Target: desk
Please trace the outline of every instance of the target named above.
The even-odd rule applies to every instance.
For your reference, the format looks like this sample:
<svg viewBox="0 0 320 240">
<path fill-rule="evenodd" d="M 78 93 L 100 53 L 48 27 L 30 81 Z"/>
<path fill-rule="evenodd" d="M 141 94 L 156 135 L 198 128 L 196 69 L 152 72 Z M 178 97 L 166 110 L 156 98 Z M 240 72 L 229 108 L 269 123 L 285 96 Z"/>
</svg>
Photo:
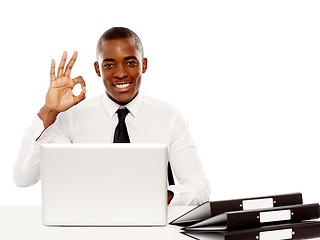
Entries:
<svg viewBox="0 0 320 240">
<path fill-rule="evenodd" d="M 180 227 L 176 226 L 168 225 L 164 227 L 49 227 L 43 226 L 41 219 L 41 206 L 0 206 L 0 239 L 13 240 L 103 240 L 133 240 L 137 239 L 142 240 L 192 240 L 192 239 L 180 233 Z M 169 222 L 181 215 L 194 207 L 168 207 L 168 222 Z M 319 240 L 320 238 L 314 238 Z"/>
<path fill-rule="evenodd" d="M 17 240 L 97 240 L 106 240 L 110 239 L 115 240 L 117 239 L 122 240 L 133 240 L 137 239 L 142 240 L 192 240 L 192 239 L 180 233 L 180 227 L 176 226 L 168 225 L 164 227 L 49 227 L 43 226 L 41 219 L 41 206 L 0 206 L 0 239 Z M 168 223 L 194 207 L 172 207 L 168 206 Z"/>
</svg>

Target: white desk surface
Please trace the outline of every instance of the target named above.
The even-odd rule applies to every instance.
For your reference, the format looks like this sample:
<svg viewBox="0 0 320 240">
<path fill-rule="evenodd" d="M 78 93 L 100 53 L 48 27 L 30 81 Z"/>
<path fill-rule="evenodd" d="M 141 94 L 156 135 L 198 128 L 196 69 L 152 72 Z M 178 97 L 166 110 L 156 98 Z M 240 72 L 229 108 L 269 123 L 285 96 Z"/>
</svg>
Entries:
<svg viewBox="0 0 320 240">
<path fill-rule="evenodd" d="M 0 239 L 13 240 L 71 240 L 75 239 L 80 240 L 105 240 L 110 239 L 114 240 L 119 239 L 119 240 L 128 239 L 132 240 L 137 239 L 142 240 L 147 239 L 158 240 L 165 240 L 169 239 L 180 240 L 192 240 L 192 239 L 180 233 L 180 227 L 176 226 L 168 225 L 164 227 L 49 227 L 43 226 L 41 219 L 41 206 L 33 206 L 0 206 Z M 168 207 L 168 222 L 169 222 L 191 209 L 194 207 Z"/>
<path fill-rule="evenodd" d="M 110 239 L 115 240 L 133 240 L 137 239 L 142 240 L 195 240 L 180 233 L 180 227 L 176 226 L 168 225 L 164 227 L 49 227 L 43 226 L 41 219 L 41 206 L 11 206 L 0 206 L 0 239 L 13 240 L 84 240 L 106 240 Z M 169 222 L 193 208 L 194 207 L 168 207 L 168 222 Z M 314 238 L 319 240 L 320 238 Z"/>
</svg>

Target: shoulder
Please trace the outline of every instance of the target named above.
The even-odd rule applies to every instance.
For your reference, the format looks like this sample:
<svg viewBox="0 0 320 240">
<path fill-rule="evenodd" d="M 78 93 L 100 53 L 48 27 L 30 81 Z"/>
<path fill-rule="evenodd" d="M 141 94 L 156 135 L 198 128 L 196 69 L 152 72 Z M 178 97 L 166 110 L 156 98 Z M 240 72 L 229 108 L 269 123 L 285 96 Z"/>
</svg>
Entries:
<svg viewBox="0 0 320 240">
<path fill-rule="evenodd" d="M 148 107 L 156 109 L 161 109 L 174 112 L 178 111 L 174 106 L 168 103 L 157 99 L 150 96 L 144 95 L 142 97 L 143 106 L 146 107 Z"/>
<path fill-rule="evenodd" d="M 180 111 L 174 106 L 171 104 L 146 95 L 143 95 L 142 98 L 142 105 L 144 109 L 157 115 L 161 114 L 162 115 L 166 115 L 172 119 L 170 120 L 176 120 L 178 119 L 183 120 L 184 118 Z"/>
<path fill-rule="evenodd" d="M 147 108 L 148 110 L 157 111 L 163 111 L 169 113 L 176 113 L 178 112 L 177 108 L 172 105 L 168 103 L 150 96 L 144 95 L 142 97 L 142 106 L 143 108 Z"/>
</svg>

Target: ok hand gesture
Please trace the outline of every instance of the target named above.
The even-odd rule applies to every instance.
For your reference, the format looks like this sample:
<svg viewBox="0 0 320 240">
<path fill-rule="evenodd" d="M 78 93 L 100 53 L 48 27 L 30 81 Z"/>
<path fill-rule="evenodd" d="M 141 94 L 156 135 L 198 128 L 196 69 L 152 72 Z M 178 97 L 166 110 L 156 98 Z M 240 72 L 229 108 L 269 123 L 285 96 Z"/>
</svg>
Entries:
<svg viewBox="0 0 320 240">
<path fill-rule="evenodd" d="M 65 111 L 85 99 L 86 88 L 86 84 L 81 76 L 71 79 L 70 74 L 77 57 L 77 53 L 75 51 L 65 69 L 65 65 L 68 53 L 64 52 L 59 66 L 57 76 L 55 74 L 55 62 L 53 59 L 51 63 L 50 80 L 50 86 L 46 96 L 46 102 L 44 107 L 48 110 L 53 111 L 59 113 Z M 76 84 L 80 84 L 82 89 L 81 93 L 77 96 L 73 94 L 72 90 Z"/>
</svg>

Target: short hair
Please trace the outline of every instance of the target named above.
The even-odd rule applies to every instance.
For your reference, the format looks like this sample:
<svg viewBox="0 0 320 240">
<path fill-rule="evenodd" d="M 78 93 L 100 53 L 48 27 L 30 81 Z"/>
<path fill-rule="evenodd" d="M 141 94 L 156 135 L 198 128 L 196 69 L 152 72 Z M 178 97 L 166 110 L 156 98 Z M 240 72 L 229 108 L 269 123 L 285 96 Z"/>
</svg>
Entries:
<svg viewBox="0 0 320 240">
<path fill-rule="evenodd" d="M 142 57 L 144 57 L 144 53 L 142 43 L 138 35 L 131 30 L 127 28 L 123 27 L 113 27 L 103 33 L 100 38 L 97 44 L 96 51 L 96 56 L 97 60 L 98 60 L 100 52 L 101 52 L 101 47 L 102 41 L 107 40 L 114 40 L 127 38 L 131 38 L 135 40 L 138 44 L 139 50 L 141 51 Z"/>
</svg>

